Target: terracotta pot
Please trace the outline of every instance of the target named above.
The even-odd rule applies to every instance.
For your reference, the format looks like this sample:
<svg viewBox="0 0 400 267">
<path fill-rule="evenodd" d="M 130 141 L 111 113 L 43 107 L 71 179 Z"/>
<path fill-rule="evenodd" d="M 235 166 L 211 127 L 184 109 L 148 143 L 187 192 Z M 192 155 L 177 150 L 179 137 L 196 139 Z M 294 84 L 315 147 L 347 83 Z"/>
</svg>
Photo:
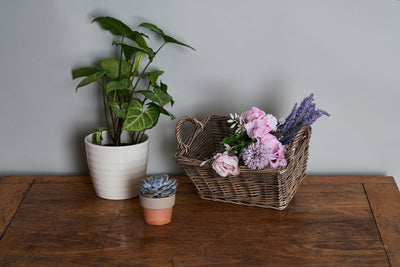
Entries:
<svg viewBox="0 0 400 267">
<path fill-rule="evenodd" d="M 106 146 L 111 143 L 107 130 L 102 133 L 103 139 L 103 145 L 94 144 L 92 140 L 92 133 L 85 138 L 85 144 L 87 160 L 90 174 L 96 195 L 105 199 L 120 200 L 132 198 L 138 195 L 138 186 L 141 180 L 145 179 L 149 150 L 149 138 L 145 135 L 145 141 L 138 144 L 119 146 Z M 129 143 L 129 136 L 121 135 L 122 142 Z"/>
<path fill-rule="evenodd" d="M 175 195 L 165 198 L 149 198 L 140 196 L 140 202 L 143 209 L 143 213 L 145 222 L 150 225 L 163 225 L 167 224 L 171 221 L 172 215 L 173 207 L 175 203 Z"/>
</svg>

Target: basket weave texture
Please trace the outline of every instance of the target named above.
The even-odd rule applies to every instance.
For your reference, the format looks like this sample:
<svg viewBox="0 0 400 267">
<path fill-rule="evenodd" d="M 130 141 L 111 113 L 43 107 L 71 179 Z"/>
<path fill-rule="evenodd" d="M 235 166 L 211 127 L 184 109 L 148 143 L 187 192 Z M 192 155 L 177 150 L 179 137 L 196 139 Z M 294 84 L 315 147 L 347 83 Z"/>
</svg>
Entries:
<svg viewBox="0 0 400 267">
<path fill-rule="evenodd" d="M 191 179 L 195 186 L 199 195 L 203 199 L 225 202 L 243 205 L 252 206 L 282 210 L 286 208 L 293 197 L 305 176 L 305 171 L 307 166 L 309 142 L 311 135 L 311 129 L 308 125 L 302 127 L 289 147 L 289 154 L 286 158 L 287 162 L 287 166 L 282 167 L 275 169 L 266 168 L 262 170 L 254 170 L 250 169 L 245 166 L 240 166 L 240 174 L 236 176 L 221 177 L 213 170 L 211 162 L 201 166 L 199 165 L 206 159 L 212 158 L 217 149 L 224 149 L 220 143 L 224 138 L 234 134 L 234 130 L 230 128 L 230 124 L 226 121 L 230 118 L 228 116 L 211 115 L 200 121 L 190 116 L 182 117 L 176 126 L 177 152 L 175 156 L 177 163 L 181 165 L 187 176 Z M 190 122 L 194 124 L 194 131 L 184 142 L 182 138 L 182 127 L 186 122 Z"/>
</svg>

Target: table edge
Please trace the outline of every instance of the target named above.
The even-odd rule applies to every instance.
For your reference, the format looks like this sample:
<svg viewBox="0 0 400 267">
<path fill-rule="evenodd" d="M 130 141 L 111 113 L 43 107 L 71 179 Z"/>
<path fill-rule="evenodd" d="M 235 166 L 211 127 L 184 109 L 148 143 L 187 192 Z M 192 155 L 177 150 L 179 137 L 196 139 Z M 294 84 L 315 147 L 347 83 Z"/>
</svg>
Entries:
<svg viewBox="0 0 400 267">
<path fill-rule="evenodd" d="M 377 184 L 386 183 L 392 183 L 396 184 L 395 179 L 391 176 L 317 176 L 311 175 L 313 176 L 306 176 L 304 180 L 303 179 L 303 184 L 312 184 L 316 183 L 321 184 L 344 184 L 356 184 L 379 183 Z M 36 184 L 46 184 L 50 183 L 59 184 L 84 183 L 91 183 L 90 176 L 83 175 L 69 176 L 50 176 L 46 175 L 42 176 L 38 175 L 36 176 L 5 176 L 0 182 L 0 187 L 2 184 L 17 183 L 21 183 L 25 184 L 34 182 Z M 175 177 L 183 183 L 190 182 L 190 179 L 185 175 L 172 175 L 170 176 Z"/>
</svg>

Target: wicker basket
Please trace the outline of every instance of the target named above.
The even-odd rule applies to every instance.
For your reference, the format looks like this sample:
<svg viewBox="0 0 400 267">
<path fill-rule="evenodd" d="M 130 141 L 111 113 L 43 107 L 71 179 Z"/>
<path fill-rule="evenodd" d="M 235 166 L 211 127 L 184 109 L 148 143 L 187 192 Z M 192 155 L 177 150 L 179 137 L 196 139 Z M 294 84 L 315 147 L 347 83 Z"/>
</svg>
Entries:
<svg viewBox="0 0 400 267">
<path fill-rule="evenodd" d="M 290 145 L 289 156 L 286 158 L 287 162 L 287 166 L 274 169 L 253 170 L 244 166 L 240 166 L 240 174 L 237 176 L 220 177 L 213 169 L 211 163 L 200 166 L 204 159 L 211 158 L 216 150 L 223 147 L 220 143 L 224 138 L 234 133 L 227 121 L 229 118 L 225 116 L 210 115 L 201 122 L 190 116 L 183 117 L 177 124 L 176 131 L 177 145 L 176 162 L 180 164 L 195 186 L 199 195 L 202 199 L 206 199 L 250 206 L 255 206 L 280 210 L 285 209 L 295 194 L 304 177 L 307 164 L 309 143 L 311 135 L 311 128 L 308 126 L 303 126 L 297 134 L 294 140 Z M 181 134 L 183 125 L 188 121 L 194 124 L 194 130 L 191 136 L 184 142 Z"/>
</svg>

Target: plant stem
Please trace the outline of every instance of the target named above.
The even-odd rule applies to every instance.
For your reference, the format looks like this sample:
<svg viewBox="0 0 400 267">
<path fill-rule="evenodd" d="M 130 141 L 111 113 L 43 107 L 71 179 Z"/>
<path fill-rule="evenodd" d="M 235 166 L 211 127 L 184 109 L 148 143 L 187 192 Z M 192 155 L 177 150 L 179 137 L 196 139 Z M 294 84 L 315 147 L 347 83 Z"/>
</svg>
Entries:
<svg viewBox="0 0 400 267">
<path fill-rule="evenodd" d="M 138 85 L 139 81 L 141 80 L 142 76 L 149 66 L 153 61 L 155 57 L 158 53 L 163 47 L 166 43 L 165 41 L 158 49 L 155 53 L 153 57 L 150 60 L 149 58 L 149 62 L 148 62 L 145 67 L 139 75 L 139 76 L 133 88 L 133 90 L 135 90 L 137 85 Z"/>
<path fill-rule="evenodd" d="M 149 58 L 149 61 L 139 75 L 137 80 L 136 81 L 136 82 L 132 89 L 133 89 L 133 92 L 131 93 L 130 100 L 131 100 L 138 84 L 142 77 L 142 76 L 153 61 L 155 57 L 158 53 L 164 46 L 166 43 L 165 41 L 158 49 L 154 54 L 155 55 L 151 58 Z M 141 133 L 136 133 L 136 132 L 132 134 L 132 139 L 134 139 L 134 143 L 140 142 L 139 135 Z M 131 101 L 130 101 L 125 113 L 125 119 L 131 103 Z M 143 137 L 144 132 L 143 130 L 142 135 Z M 143 104 L 145 101 L 144 99 Z M 141 136 L 140 138 L 142 138 Z M 133 137 L 134 136 L 136 137 Z"/>
<path fill-rule="evenodd" d="M 138 139 L 138 134 L 140 133 L 136 132 L 133 132 L 132 137 L 132 143 L 135 144 L 137 143 Z"/>
<path fill-rule="evenodd" d="M 107 104 L 105 91 L 104 84 L 104 78 L 102 78 L 101 83 L 98 81 L 97 81 L 100 87 L 101 87 L 103 99 L 104 110 L 104 114 L 108 130 L 110 130 L 110 126 L 107 111 Z M 115 142 L 115 141 L 112 134 L 111 135 L 112 141 Z M 110 132 L 111 134 L 111 131 Z"/>
<path fill-rule="evenodd" d="M 120 138 L 122 125 L 121 124 L 121 118 L 117 118 L 119 117 L 115 114 L 114 115 L 114 122 L 113 120 L 114 126 L 114 137 L 112 138 L 113 140 L 114 145 L 119 146 L 120 144 Z M 123 52 L 122 45 L 121 46 L 119 60 L 119 66 L 118 77 L 118 81 L 121 80 L 122 68 L 122 56 Z M 114 95 L 114 99 L 112 100 L 116 101 L 117 96 L 115 90 Z M 122 42 L 124 41 L 124 37 L 123 36 L 121 40 Z"/>
<path fill-rule="evenodd" d="M 137 143 L 138 143 L 142 142 L 143 136 L 144 138 L 145 131 L 143 131 L 139 133 L 140 137 L 138 138 Z"/>
<path fill-rule="evenodd" d="M 121 71 L 122 65 L 122 55 L 123 51 L 122 46 L 121 44 L 120 57 L 119 67 L 118 82 L 121 78 L 121 74 L 122 70 Z M 124 42 L 124 37 L 122 37 L 122 42 Z"/>
<path fill-rule="evenodd" d="M 116 114 L 114 114 L 114 140 L 113 138 L 114 145 L 119 146 L 120 140 L 120 136 L 118 134 L 118 118 Z"/>
</svg>

